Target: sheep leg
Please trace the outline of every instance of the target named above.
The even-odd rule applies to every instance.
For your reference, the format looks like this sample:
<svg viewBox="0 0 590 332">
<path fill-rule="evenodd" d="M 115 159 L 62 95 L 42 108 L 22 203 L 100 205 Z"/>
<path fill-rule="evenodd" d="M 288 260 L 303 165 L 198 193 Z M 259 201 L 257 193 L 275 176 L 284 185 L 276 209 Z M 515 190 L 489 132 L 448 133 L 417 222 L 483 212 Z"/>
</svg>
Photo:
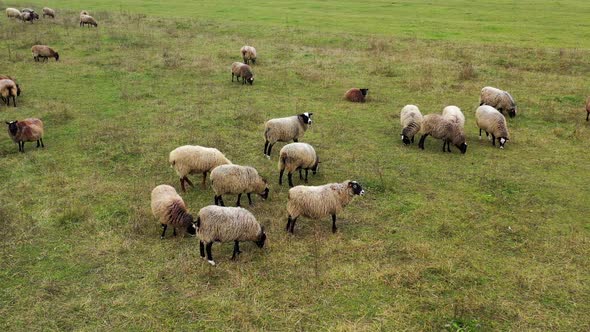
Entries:
<svg viewBox="0 0 590 332">
<path fill-rule="evenodd" d="M 243 194 L 239 193 L 237 199 L 237 201 L 236 206 L 239 207 L 240 207 L 241 195 Z"/>
<path fill-rule="evenodd" d="M 267 139 L 265 142 L 264 151 L 264 155 L 267 155 L 267 149 L 269 145 L 269 141 Z"/>
<path fill-rule="evenodd" d="M 589 121 L 590 113 L 590 112 L 587 112 L 587 116 L 586 121 Z"/>
<path fill-rule="evenodd" d="M 181 188 L 183 192 L 187 192 L 186 191 L 185 185 L 184 180 L 185 182 L 184 178 L 180 178 L 180 182 Z"/>
<path fill-rule="evenodd" d="M 284 169 L 282 169 L 280 170 L 279 179 L 279 185 L 282 185 L 282 180 L 284 172 Z"/>
<path fill-rule="evenodd" d="M 223 198 L 222 200 L 222 195 L 217 196 L 219 197 L 219 205 L 221 206 L 225 206 L 224 203 Z"/>
<path fill-rule="evenodd" d="M 12 99 L 13 97 L 13 104 L 15 108 L 16 106 L 16 99 L 15 98 L 17 97 L 13 96 Z"/>
<path fill-rule="evenodd" d="M 412 136 L 411 141 L 412 145 L 414 142 L 414 136 Z"/>
<path fill-rule="evenodd" d="M 203 172 L 202 188 L 205 189 L 206 189 L 206 182 L 207 172 Z"/>
<path fill-rule="evenodd" d="M 232 71 L 232 83 L 234 80 L 234 74 Z"/>
<path fill-rule="evenodd" d="M 215 265 L 215 261 L 214 263 L 212 256 L 211 249 L 213 242 L 210 242 L 206 244 L 206 250 L 207 258 L 208 262 L 212 265 Z"/>
<path fill-rule="evenodd" d="M 446 148 L 447 140 L 445 139 L 443 139 L 443 143 L 442 152 L 446 152 Z"/>
<path fill-rule="evenodd" d="M 42 138 L 40 138 L 41 147 L 44 148 L 44 144 Z"/>
<path fill-rule="evenodd" d="M 269 143 L 267 156 L 270 157 L 272 148 L 274 144 Z"/>
<path fill-rule="evenodd" d="M 173 236 L 177 236 L 176 227 L 173 227 Z"/>
<path fill-rule="evenodd" d="M 239 241 L 235 241 L 233 253 L 231 259 L 231 260 L 235 260 L 237 257 L 241 252 L 239 249 Z"/>
<path fill-rule="evenodd" d="M 297 219 L 298 218 L 292 218 L 289 214 L 288 221 L 288 226 L 290 222 L 290 229 L 287 230 L 291 232 L 291 234 L 294 234 L 294 229 L 295 223 Z"/>
<path fill-rule="evenodd" d="M 490 135 L 492 136 L 492 145 L 495 146 L 496 144 L 495 145 L 496 137 L 493 135 L 495 134 Z"/>
<path fill-rule="evenodd" d="M 480 127 L 479 132 L 479 139 L 483 138 L 482 137 L 482 130 Z"/>
<path fill-rule="evenodd" d="M 37 146 L 35 147 L 39 148 L 40 146 L 40 142 L 41 141 L 37 140 Z"/>
<path fill-rule="evenodd" d="M 251 197 L 251 193 L 247 193 L 247 195 L 250 207 L 252 205 L 253 205 Z"/>
<path fill-rule="evenodd" d="M 288 174 L 288 178 L 289 186 L 291 187 L 295 186 L 293 185 L 292 176 L 292 172 L 289 172 Z"/>
<path fill-rule="evenodd" d="M 300 169 L 299 167 L 299 176 L 300 180 L 303 180 L 302 171 L 301 167 Z"/>
<path fill-rule="evenodd" d="M 423 134 L 421 137 L 421 138 L 419 142 L 419 148 L 424 150 L 424 144 L 425 140 L 428 135 L 429 134 Z"/>
<path fill-rule="evenodd" d="M 194 187 L 193 183 L 189 180 L 187 176 L 184 176 L 184 181 L 190 185 L 192 187 Z"/>
<path fill-rule="evenodd" d="M 336 233 L 337 229 L 336 224 L 336 214 L 332 214 L 332 222 L 333 220 L 332 228 L 332 232 L 335 233 Z"/>
<path fill-rule="evenodd" d="M 19 151 L 23 153 L 25 152 L 24 148 L 25 142 L 23 141 L 18 144 L 20 144 L 20 148 Z"/>
<path fill-rule="evenodd" d="M 205 258 L 205 247 L 203 241 L 199 241 L 200 254 L 201 258 Z"/>
<path fill-rule="evenodd" d="M 298 142 L 298 138 L 294 138 L 293 140 L 294 142 Z"/>
<path fill-rule="evenodd" d="M 309 170 L 307 168 L 305 171 L 305 178 L 304 180 L 306 184 L 308 181 L 308 174 Z"/>
<path fill-rule="evenodd" d="M 161 239 L 164 239 L 165 234 L 167 229 L 167 225 L 165 224 L 161 224 L 161 226 L 163 230 L 161 235 Z"/>
</svg>

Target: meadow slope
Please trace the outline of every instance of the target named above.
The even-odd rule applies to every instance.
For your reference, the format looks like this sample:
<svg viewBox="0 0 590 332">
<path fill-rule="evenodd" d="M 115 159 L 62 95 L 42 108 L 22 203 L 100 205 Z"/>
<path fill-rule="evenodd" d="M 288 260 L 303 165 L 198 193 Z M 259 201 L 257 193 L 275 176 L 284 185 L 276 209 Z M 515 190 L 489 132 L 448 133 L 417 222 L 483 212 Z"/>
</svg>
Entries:
<svg viewBox="0 0 590 332">
<path fill-rule="evenodd" d="M 590 25 L 582 19 L 590 4 L 583 1 L 547 2 L 534 7 L 532 2 L 498 1 L 499 5 L 457 0 L 440 4 L 408 1 L 357 3 L 350 1 L 303 1 L 296 6 L 286 1 L 259 1 L 255 3 L 167 1 L 92 2 L 86 1 L 30 1 L 25 4 L 37 8 L 47 5 L 58 10 L 58 18 L 25 24 L 0 17 L 0 74 L 14 75 L 24 89 L 16 109 L 0 105 L 0 121 L 35 116 L 46 122 L 45 150 L 28 143 L 22 155 L 6 134 L 0 135 L 0 221 L 4 233 L 0 243 L 0 330 L 188 330 L 444 330 L 590 330 L 590 291 L 589 160 L 590 128 L 583 106 L 590 89 Z M 178 178 L 167 163 L 169 151 L 184 143 L 218 147 L 233 163 L 252 165 L 271 181 L 270 200 L 263 202 L 257 196 L 251 210 L 268 230 L 267 248 L 260 250 L 252 243 L 244 244 L 239 262 L 230 261 L 232 244 L 213 245 L 217 268 L 200 259 L 195 238 L 159 238 L 160 229 L 149 208 L 150 190 L 163 182 L 179 188 Z M 368 194 L 355 200 L 339 217 L 339 233 L 331 234 L 330 221 L 298 220 L 294 236 L 285 234 L 287 186 L 278 186 L 277 154 L 282 144 L 275 145 L 271 162 L 262 156 L 264 120 L 307 111 L 314 112 L 314 127 L 302 140 L 315 146 L 323 162 L 319 175 L 309 177 L 312 185 L 354 179 L 363 184 Z M 466 116 L 467 154 L 440 152 L 442 143 L 429 137 L 424 151 L 400 143 L 399 110 L 408 103 L 417 104 L 424 114 L 439 112 L 450 103 L 462 108 Z M 487 140 L 479 140 L 474 118 L 479 91 L 485 84 L 509 90 L 519 104 L 519 117 L 507 120 L 512 136 L 504 150 L 494 149 Z M 244 44 L 255 45 L 259 54 L 253 87 L 232 83 L 229 68 Z M 214 200 L 212 190 L 197 188 L 181 195 L 193 213 Z M 60 62 L 34 63 L 29 50 L 33 44 L 49 44 L 60 52 Z M 352 86 L 369 87 L 369 102 L 355 105 L 342 100 L 343 93 Z M 99 29 L 77 27 L 79 10 L 88 8 L 99 23 Z M 0 8 L 26 6 L 12 2 L 0 2 Z M 224 202 L 235 205 L 235 197 L 227 196 Z"/>
</svg>

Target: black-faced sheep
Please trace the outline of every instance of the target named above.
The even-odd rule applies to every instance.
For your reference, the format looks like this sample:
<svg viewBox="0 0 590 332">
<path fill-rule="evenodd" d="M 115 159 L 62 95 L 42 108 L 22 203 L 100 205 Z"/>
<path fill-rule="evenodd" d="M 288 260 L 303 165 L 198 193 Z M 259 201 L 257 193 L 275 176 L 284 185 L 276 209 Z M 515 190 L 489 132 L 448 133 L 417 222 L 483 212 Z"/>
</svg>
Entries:
<svg viewBox="0 0 590 332">
<path fill-rule="evenodd" d="M 311 168 L 313 174 L 315 175 L 319 168 L 319 158 L 316 153 L 314 148 L 310 145 L 306 143 L 291 143 L 286 145 L 280 150 L 280 154 L 278 166 L 280 171 L 279 178 L 279 185 L 282 185 L 282 180 L 285 169 L 286 171 L 287 169 L 289 186 L 293 188 L 292 173 L 299 169 L 300 181 L 302 178 L 302 170 L 305 170 L 305 184 L 308 180 L 308 172 Z"/>
<path fill-rule="evenodd" d="M 422 135 L 419 144 L 419 149 L 424 149 L 425 138 L 429 135 L 443 140 L 443 152 L 447 151 L 451 153 L 450 144 L 451 142 L 460 150 L 462 154 L 466 153 L 467 147 L 464 131 L 462 127 L 458 123 L 445 119 L 442 115 L 436 114 L 431 114 L 424 116 L 421 129 Z"/>
<path fill-rule="evenodd" d="M 367 88 L 361 88 L 363 89 L 355 88 L 351 88 L 345 93 L 344 98 L 345 99 L 351 102 L 359 102 L 364 103 L 369 89 Z"/>
<path fill-rule="evenodd" d="M 7 80 L 12 80 L 15 84 L 17 88 L 17 96 L 20 96 L 21 92 L 21 90 L 20 86 L 16 80 L 10 76 L 6 75 L 1 75 L 0 73 L 0 80 L 9 79 Z"/>
<path fill-rule="evenodd" d="M 311 116 L 314 114 L 306 112 L 298 115 L 282 118 L 277 118 L 269 120 L 265 123 L 265 130 L 264 135 L 265 139 L 264 154 L 269 160 L 273 145 L 277 142 L 288 142 L 292 140 L 297 143 L 300 137 L 303 137 L 305 132 L 312 123 Z"/>
<path fill-rule="evenodd" d="M 42 10 L 43 14 L 42 15 L 44 19 L 46 15 L 52 18 L 55 18 L 55 10 L 52 9 L 47 7 L 44 7 Z"/>
<path fill-rule="evenodd" d="M 40 119 L 34 118 L 27 118 L 27 119 L 20 121 L 17 120 L 5 123 L 8 125 L 8 134 L 13 141 L 19 145 L 19 152 L 24 152 L 24 146 L 25 142 L 37 142 L 37 148 L 44 147 L 43 140 L 43 136 L 44 132 L 43 123 Z"/>
<path fill-rule="evenodd" d="M 27 22 L 33 23 L 35 19 L 35 15 L 39 16 L 35 13 L 28 12 L 24 11 L 26 12 L 21 12 L 20 17 L 20 19 L 24 22 L 29 21 Z"/>
<path fill-rule="evenodd" d="M 240 253 L 239 246 L 239 241 L 253 241 L 259 248 L 263 248 L 266 238 L 264 227 L 259 224 L 254 215 L 244 208 L 236 207 L 222 207 L 214 205 L 203 207 L 199 212 L 197 222 L 197 235 L 200 241 L 200 256 L 205 259 L 205 250 L 208 262 L 212 265 L 215 265 L 212 255 L 211 250 L 213 242 L 229 242 L 234 241 L 234 249 L 231 259 L 235 260 Z"/>
<path fill-rule="evenodd" d="M 211 171 L 211 186 L 215 194 L 214 201 L 216 205 L 225 206 L 221 195 L 228 194 L 238 194 L 237 206 L 240 206 L 241 194 L 246 193 L 248 198 L 249 204 L 252 205 L 251 193 L 258 193 L 264 199 L 268 199 L 269 189 L 267 181 L 259 175 L 257 171 L 252 167 L 232 164 L 230 165 L 222 165 L 215 168 Z"/>
<path fill-rule="evenodd" d="M 41 57 L 42 58 L 46 61 L 48 61 L 48 58 L 52 57 L 53 59 L 54 57 L 57 62 L 59 59 L 59 54 L 51 48 L 45 45 L 34 45 L 31 49 L 32 54 L 35 61 L 40 61 Z"/>
<path fill-rule="evenodd" d="M 509 139 L 509 135 L 505 117 L 497 110 L 493 106 L 483 105 L 476 109 L 476 123 L 479 128 L 479 136 L 481 140 L 482 135 L 481 130 L 485 130 L 487 138 L 490 133 L 493 146 L 495 146 L 495 140 L 498 139 L 500 149 L 503 149 L 505 144 Z"/>
<path fill-rule="evenodd" d="M 152 190 L 151 197 L 151 209 L 154 216 L 160 223 L 163 230 L 161 235 L 161 239 L 164 238 L 168 225 L 170 225 L 174 228 L 173 235 L 176 236 L 176 228 L 185 229 L 187 233 L 194 235 L 196 232 L 196 227 L 192 215 L 188 213 L 186 206 L 183 200 L 172 186 L 166 185 L 159 185 Z"/>
<path fill-rule="evenodd" d="M 252 64 L 256 64 L 256 60 L 257 56 L 255 47 L 245 45 L 241 48 L 240 52 L 242 56 L 243 60 L 245 64 L 249 64 L 251 60 Z"/>
<path fill-rule="evenodd" d="M 465 117 L 459 107 L 455 106 L 446 106 L 443 110 L 442 115 L 445 119 L 449 120 L 458 124 L 463 128 L 464 128 L 465 121 Z"/>
<path fill-rule="evenodd" d="M 407 105 L 402 108 L 400 115 L 400 121 L 402 128 L 401 138 L 404 144 L 407 145 L 414 142 L 414 138 L 415 134 L 419 132 L 421 128 L 423 117 L 417 106 L 413 105 Z"/>
<path fill-rule="evenodd" d="M 19 91 L 18 86 L 13 80 L 9 79 L 0 79 L 0 95 L 3 101 L 5 101 L 7 106 L 9 106 L 10 99 L 12 96 L 13 102 L 13 106 L 16 107 L 16 96 L 18 95 Z"/>
<path fill-rule="evenodd" d="M 206 181 L 207 173 L 212 171 L 216 166 L 232 163 L 218 149 L 192 145 L 188 145 L 184 146 L 181 146 L 170 152 L 169 157 L 169 162 L 171 166 L 176 172 L 180 178 L 180 184 L 183 191 L 186 191 L 185 182 L 194 187 L 192 183 L 186 176 L 190 174 L 203 174 L 202 188 L 206 188 Z"/>
<path fill-rule="evenodd" d="M 320 186 L 297 186 L 290 189 L 288 195 L 287 211 L 288 213 L 288 221 L 286 227 L 287 232 L 293 233 L 296 220 L 300 215 L 312 219 L 320 219 L 331 215 L 332 219 L 332 232 L 335 233 L 337 229 L 336 224 L 336 215 L 343 210 L 343 208 L 349 204 L 355 195 L 364 195 L 364 190 L 358 182 L 348 180 L 341 183 L 332 183 Z"/>
<path fill-rule="evenodd" d="M 82 27 L 86 25 L 91 26 L 97 27 L 98 26 L 97 22 L 92 16 L 88 15 L 82 15 L 81 13 L 80 18 L 80 27 Z"/>
<path fill-rule="evenodd" d="M 491 106 L 495 108 L 502 113 L 507 112 L 511 118 L 517 116 L 517 106 L 512 96 L 506 91 L 491 87 L 486 87 L 482 88 L 480 95 L 480 105 L 487 105 Z"/>
<path fill-rule="evenodd" d="M 21 17 L 21 13 L 18 9 L 14 8 L 6 8 L 6 13 L 8 18 L 15 18 L 20 19 Z"/>
<path fill-rule="evenodd" d="M 242 84 L 246 84 L 247 81 L 250 85 L 252 85 L 254 80 L 252 71 L 250 66 L 246 64 L 239 62 L 234 62 L 231 69 L 232 73 L 232 83 L 234 80 L 234 76 L 236 77 L 238 82 L 240 82 L 240 78 L 242 78 Z"/>
</svg>

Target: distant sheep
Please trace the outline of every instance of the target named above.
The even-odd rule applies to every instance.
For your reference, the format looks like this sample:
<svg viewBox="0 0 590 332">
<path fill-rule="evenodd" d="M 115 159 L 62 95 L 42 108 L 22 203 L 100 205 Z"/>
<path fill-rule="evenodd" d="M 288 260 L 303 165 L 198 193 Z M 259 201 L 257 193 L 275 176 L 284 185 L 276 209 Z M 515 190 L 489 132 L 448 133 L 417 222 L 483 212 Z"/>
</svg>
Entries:
<svg viewBox="0 0 590 332">
<path fill-rule="evenodd" d="M 265 123 L 265 130 L 264 134 L 265 140 L 264 154 L 269 160 L 273 145 L 277 142 L 288 142 L 292 140 L 297 143 L 300 137 L 303 137 L 305 132 L 312 123 L 311 116 L 314 114 L 306 112 L 295 116 L 281 118 L 277 118 L 269 120 Z"/>
<path fill-rule="evenodd" d="M 80 17 L 84 15 L 89 15 L 89 12 L 85 10 L 82 10 L 80 13 Z"/>
<path fill-rule="evenodd" d="M 44 7 L 42 10 L 43 14 L 43 18 L 45 18 L 45 16 L 48 16 L 52 18 L 55 18 L 55 10 L 52 9 L 47 7 Z"/>
<path fill-rule="evenodd" d="M 214 201 L 216 205 L 225 206 L 221 195 L 228 194 L 238 194 L 236 206 L 240 206 L 241 194 L 246 193 L 248 198 L 249 204 L 252 205 L 251 193 L 258 193 L 264 199 L 268 199 L 269 189 L 267 181 L 259 175 L 255 168 L 247 166 L 243 166 L 232 164 L 230 165 L 221 165 L 215 168 L 211 172 L 211 186 L 215 194 Z"/>
<path fill-rule="evenodd" d="M 466 153 L 467 145 L 463 128 L 458 123 L 445 119 L 442 115 L 436 114 L 431 114 L 424 116 L 421 129 L 422 135 L 419 144 L 419 149 L 424 149 L 425 138 L 429 135 L 443 140 L 443 152 L 447 151 L 451 153 L 450 144 L 451 142 L 460 150 L 462 154 Z"/>
<path fill-rule="evenodd" d="M 203 174 L 202 187 L 205 189 L 207 173 L 212 171 L 216 166 L 232 163 L 218 149 L 205 147 L 194 145 L 186 145 L 177 148 L 170 152 L 169 157 L 170 166 L 174 169 L 180 178 L 181 189 L 186 192 L 185 182 L 194 187 L 192 183 L 186 176 L 190 174 Z"/>
<path fill-rule="evenodd" d="M 239 62 L 234 62 L 231 69 L 232 73 L 232 83 L 234 80 L 234 76 L 236 77 L 238 82 L 240 82 L 240 78 L 242 78 L 242 84 L 246 84 L 247 81 L 250 85 L 252 85 L 254 80 L 252 71 L 250 66 L 246 64 Z"/>
<path fill-rule="evenodd" d="M 234 260 L 241 253 L 239 246 L 239 241 L 253 241 L 259 248 L 263 248 L 266 238 L 264 227 L 260 225 L 252 213 L 245 209 L 238 207 L 221 207 L 214 205 L 210 205 L 200 209 L 197 220 L 197 235 L 200 241 L 200 256 L 205 259 L 205 249 L 208 262 L 212 265 L 216 264 L 212 256 L 211 250 L 213 242 L 234 242 L 234 249 L 231 259 Z"/>
<path fill-rule="evenodd" d="M 37 148 L 42 147 L 44 148 L 43 139 L 44 130 L 43 127 L 43 123 L 40 119 L 34 118 L 27 118 L 27 119 L 20 121 L 17 120 L 5 123 L 8 125 L 8 133 L 13 142 L 19 144 L 19 152 L 24 152 L 24 146 L 25 142 L 37 142 Z"/>
<path fill-rule="evenodd" d="M 332 183 L 320 186 L 297 186 L 289 190 L 287 207 L 288 217 L 288 222 L 286 226 L 287 232 L 294 233 L 295 222 L 299 216 L 315 219 L 320 219 L 332 215 L 332 231 L 334 234 L 337 230 L 336 223 L 336 215 L 343 210 L 343 208 L 349 204 L 355 195 L 363 195 L 365 192 L 358 182 L 348 180 L 341 183 Z"/>
<path fill-rule="evenodd" d="M 168 225 L 170 225 L 174 228 L 173 235 L 176 236 L 176 228 L 184 228 L 188 234 L 194 235 L 196 232 L 196 227 L 192 215 L 188 213 L 186 206 L 183 200 L 172 186 L 166 185 L 159 185 L 152 190 L 151 197 L 151 209 L 154 216 L 160 223 L 163 230 L 161 235 L 161 239 L 164 238 Z"/>
<path fill-rule="evenodd" d="M 240 50 L 244 63 L 248 65 L 251 60 L 252 64 L 256 64 L 256 59 L 257 57 L 256 53 L 256 49 L 254 47 L 245 45 Z"/>
<path fill-rule="evenodd" d="M 421 128 L 423 117 L 417 106 L 413 105 L 407 105 L 402 108 L 400 115 L 400 121 L 402 128 L 401 139 L 405 145 L 409 145 L 410 143 L 414 143 L 414 138 L 415 134 L 419 132 Z"/>
<path fill-rule="evenodd" d="M 92 16 L 86 15 L 80 15 L 80 27 L 82 27 L 86 25 L 91 26 L 97 27 L 98 25 L 96 21 Z"/>
<path fill-rule="evenodd" d="M 14 8 L 6 8 L 6 13 L 8 18 L 15 18 L 20 19 L 21 17 L 21 13 L 18 9 Z"/>
<path fill-rule="evenodd" d="M 589 121 L 590 113 L 590 97 L 588 97 L 586 104 L 586 108 L 587 114 L 586 121 Z"/>
<path fill-rule="evenodd" d="M 482 138 L 482 129 L 486 131 L 486 136 L 489 138 L 490 133 L 493 146 L 495 146 L 495 140 L 498 139 L 500 149 L 503 149 L 505 144 L 509 139 L 509 135 L 505 117 L 497 110 L 493 107 L 488 105 L 482 105 L 476 109 L 476 122 L 479 129 L 479 137 Z"/>
<path fill-rule="evenodd" d="M 59 54 L 51 48 L 45 45 L 34 45 L 31 49 L 31 50 L 34 60 L 38 62 L 42 58 L 46 61 L 48 61 L 48 58 L 53 57 L 57 62 L 59 59 Z"/>
<path fill-rule="evenodd" d="M 517 106 L 512 96 L 506 91 L 491 87 L 483 87 L 480 94 L 480 105 L 487 105 L 491 106 L 495 108 L 502 113 L 507 112 L 511 119 L 517 115 Z"/>
<path fill-rule="evenodd" d="M 20 19 L 24 22 L 28 21 L 29 22 L 33 23 L 35 19 L 35 13 L 28 12 L 24 11 L 26 12 L 21 12 L 20 17 Z"/>
<path fill-rule="evenodd" d="M 289 186 L 293 188 L 292 175 L 294 171 L 299 170 L 300 179 L 302 179 L 302 169 L 305 169 L 305 184 L 308 180 L 308 172 L 311 168 L 313 174 L 315 175 L 319 168 L 319 158 L 311 145 L 306 143 L 291 143 L 286 145 L 280 150 L 280 154 L 278 166 L 280 171 L 279 178 L 279 185 L 282 185 L 282 178 L 285 170 L 287 169 Z"/>
<path fill-rule="evenodd" d="M 20 96 L 21 92 L 21 90 L 20 86 L 17 81 L 10 76 L 6 75 L 1 75 L 0 73 L 0 80 L 9 79 L 7 80 L 12 80 L 15 84 L 17 88 L 17 96 Z"/>
<path fill-rule="evenodd" d="M 3 101 L 5 101 L 7 106 L 9 106 L 10 99 L 12 96 L 13 102 L 13 106 L 16 107 L 16 95 L 17 97 L 19 91 L 17 85 L 13 80 L 9 79 L 0 79 L 0 95 Z"/>
<path fill-rule="evenodd" d="M 360 88 L 351 88 L 345 93 L 344 98 L 349 101 L 352 102 L 359 102 L 364 103 L 369 89 L 367 88 L 358 89 Z"/>
</svg>

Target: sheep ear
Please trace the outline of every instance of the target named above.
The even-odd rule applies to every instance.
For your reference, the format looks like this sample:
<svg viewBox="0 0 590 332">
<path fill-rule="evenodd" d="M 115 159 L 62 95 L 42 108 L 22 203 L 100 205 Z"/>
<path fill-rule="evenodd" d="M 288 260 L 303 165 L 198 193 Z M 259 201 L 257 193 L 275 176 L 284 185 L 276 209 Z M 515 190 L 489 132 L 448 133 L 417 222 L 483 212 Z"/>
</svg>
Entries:
<svg viewBox="0 0 590 332">
<path fill-rule="evenodd" d="M 309 114 L 308 112 L 309 116 L 310 116 L 314 115 L 313 114 L 311 111 Z"/>
</svg>

